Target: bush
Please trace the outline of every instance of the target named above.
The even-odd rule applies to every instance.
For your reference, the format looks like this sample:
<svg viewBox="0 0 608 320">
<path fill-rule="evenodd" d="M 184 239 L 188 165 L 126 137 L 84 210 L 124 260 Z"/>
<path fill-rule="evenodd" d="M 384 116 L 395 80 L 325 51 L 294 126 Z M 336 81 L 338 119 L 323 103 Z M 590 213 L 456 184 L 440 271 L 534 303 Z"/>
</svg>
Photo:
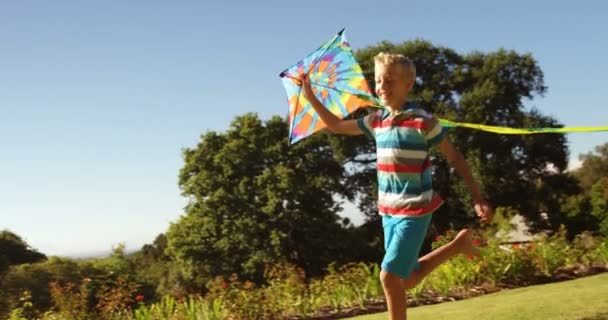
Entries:
<svg viewBox="0 0 608 320">
<path fill-rule="evenodd" d="M 12 269 L 7 279 L 13 286 L 12 291 L 22 290 L 13 301 L 13 310 L 6 316 L 16 320 L 38 318 L 45 320 L 112 319 L 128 320 L 185 319 L 276 319 L 290 317 L 310 317 L 321 310 L 343 310 L 350 307 L 363 306 L 375 299 L 384 297 L 377 264 L 351 263 L 340 266 L 331 264 L 323 278 L 308 279 L 302 268 L 289 264 L 265 265 L 264 284 L 257 285 L 249 281 L 242 281 L 235 275 L 226 280 L 220 277 L 208 282 L 206 296 L 191 295 L 178 299 L 167 295 L 155 303 L 145 304 L 151 300 L 142 294 L 139 283 L 130 275 L 102 274 L 91 278 L 83 277 L 82 267 L 68 261 L 53 259 L 41 265 L 25 265 Z M 489 238 L 486 246 L 480 248 L 483 253 L 478 257 L 457 256 L 439 267 L 409 293 L 415 300 L 428 290 L 445 295 L 458 288 L 467 288 L 485 283 L 525 283 L 534 277 L 553 275 L 559 268 L 576 264 L 591 265 L 608 263 L 608 239 L 594 237 L 589 233 L 580 234 L 571 242 L 567 241 L 566 229 L 562 229 L 553 235 L 540 236 L 534 243 L 505 245 L 501 237 Z M 436 248 L 450 241 L 455 234 L 453 230 L 444 235 L 437 237 L 431 247 Z M 50 281 L 48 301 L 40 298 L 44 281 Z"/>
</svg>

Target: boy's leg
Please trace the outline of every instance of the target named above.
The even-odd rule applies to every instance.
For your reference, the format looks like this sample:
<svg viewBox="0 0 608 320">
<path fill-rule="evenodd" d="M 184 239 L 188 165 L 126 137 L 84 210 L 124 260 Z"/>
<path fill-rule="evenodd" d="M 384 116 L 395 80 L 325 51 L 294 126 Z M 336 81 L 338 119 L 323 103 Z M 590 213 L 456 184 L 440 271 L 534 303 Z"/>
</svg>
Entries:
<svg viewBox="0 0 608 320">
<path fill-rule="evenodd" d="M 407 300 L 404 287 L 401 282 L 403 279 L 399 276 L 384 270 L 380 271 L 380 278 L 382 282 L 388 310 L 389 320 L 406 320 L 406 308 Z"/>
<path fill-rule="evenodd" d="M 425 277 L 432 271 L 440 265 L 452 257 L 458 254 L 470 254 L 475 256 L 479 255 L 479 250 L 473 245 L 472 230 L 468 229 L 462 229 L 457 235 L 454 240 L 432 251 L 418 260 L 419 265 L 418 270 L 414 270 L 406 280 L 401 279 L 401 282 L 405 290 L 413 288 Z"/>
<path fill-rule="evenodd" d="M 381 265 L 382 269 L 380 275 L 386 299 L 390 320 L 401 320 L 406 319 L 406 292 L 402 282 L 410 276 L 412 271 L 418 264 L 418 254 L 426 233 L 432 216 L 430 214 L 424 217 L 410 218 L 383 216 L 382 220 L 383 224 L 385 245 L 385 254 Z"/>
</svg>

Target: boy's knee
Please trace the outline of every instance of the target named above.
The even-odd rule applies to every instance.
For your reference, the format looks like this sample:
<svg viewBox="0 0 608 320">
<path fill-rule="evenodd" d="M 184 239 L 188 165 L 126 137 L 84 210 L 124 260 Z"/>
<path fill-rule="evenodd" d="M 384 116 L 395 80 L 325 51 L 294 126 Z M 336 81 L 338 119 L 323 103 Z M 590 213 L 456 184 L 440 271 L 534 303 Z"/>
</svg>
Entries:
<svg viewBox="0 0 608 320">
<path fill-rule="evenodd" d="M 404 279 L 392 273 L 382 270 L 380 273 L 380 279 L 382 283 L 384 288 L 391 287 L 399 287 L 399 289 L 408 290 L 414 288 L 417 284 L 414 272 L 408 279 Z"/>
<path fill-rule="evenodd" d="M 394 274 L 384 270 L 381 270 L 380 275 L 380 279 L 384 288 L 389 289 L 395 288 L 397 287 L 401 288 L 401 281 L 402 279 L 398 276 Z"/>
</svg>

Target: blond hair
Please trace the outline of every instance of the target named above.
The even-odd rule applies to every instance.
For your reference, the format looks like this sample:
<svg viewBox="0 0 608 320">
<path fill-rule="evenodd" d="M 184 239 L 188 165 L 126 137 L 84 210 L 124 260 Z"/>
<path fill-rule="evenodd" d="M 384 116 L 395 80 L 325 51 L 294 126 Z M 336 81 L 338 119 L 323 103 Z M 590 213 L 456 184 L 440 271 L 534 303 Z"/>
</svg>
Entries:
<svg viewBox="0 0 608 320">
<path fill-rule="evenodd" d="M 413 61 L 409 58 L 401 54 L 397 54 L 381 52 L 374 57 L 374 61 L 376 66 L 381 65 L 385 67 L 389 67 L 393 65 L 398 65 L 402 66 L 406 76 L 408 80 L 415 80 L 416 74 L 416 69 Z"/>
</svg>

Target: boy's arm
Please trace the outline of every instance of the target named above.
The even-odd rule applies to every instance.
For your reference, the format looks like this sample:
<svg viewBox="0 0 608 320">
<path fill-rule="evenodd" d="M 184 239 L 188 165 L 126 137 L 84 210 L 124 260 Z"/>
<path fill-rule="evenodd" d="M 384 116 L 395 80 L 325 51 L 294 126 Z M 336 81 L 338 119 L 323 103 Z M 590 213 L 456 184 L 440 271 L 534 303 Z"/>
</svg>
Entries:
<svg viewBox="0 0 608 320">
<path fill-rule="evenodd" d="M 470 190 L 474 201 L 475 210 L 477 214 L 483 222 L 489 222 L 492 220 L 494 212 L 491 206 L 482 198 L 479 186 L 474 180 L 471 171 L 462 154 L 457 150 L 454 147 L 447 139 L 443 139 L 439 146 L 440 150 L 444 155 L 450 164 L 463 179 Z"/>
<path fill-rule="evenodd" d="M 317 99 L 312 90 L 310 80 L 308 76 L 305 76 L 301 79 L 302 83 L 302 89 L 305 97 L 311 104 L 321 119 L 327 126 L 328 129 L 334 133 L 349 135 L 359 135 L 365 133 L 360 128 L 356 120 L 345 120 L 341 119 L 332 113 Z"/>
</svg>

